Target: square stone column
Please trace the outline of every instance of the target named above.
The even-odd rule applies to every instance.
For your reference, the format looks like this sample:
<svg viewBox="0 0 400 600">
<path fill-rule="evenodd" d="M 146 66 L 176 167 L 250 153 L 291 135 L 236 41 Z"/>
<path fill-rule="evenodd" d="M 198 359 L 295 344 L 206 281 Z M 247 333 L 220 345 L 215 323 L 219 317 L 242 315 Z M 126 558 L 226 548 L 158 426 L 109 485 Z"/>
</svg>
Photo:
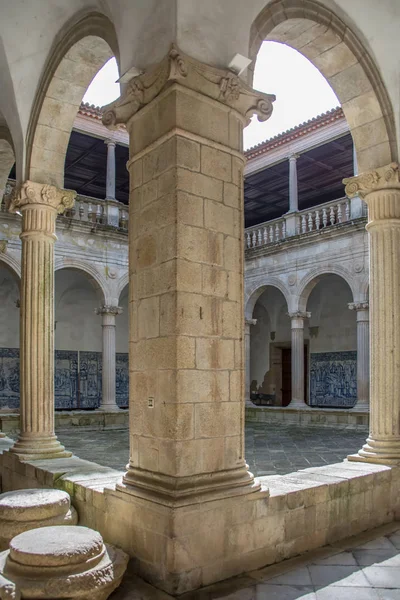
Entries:
<svg viewBox="0 0 400 600">
<path fill-rule="evenodd" d="M 20 433 L 17 441 L 11 450 L 23 460 L 28 460 L 71 456 L 56 438 L 54 428 L 54 244 L 56 240 L 56 216 L 73 206 L 76 192 L 56 188 L 54 186 L 28 181 L 16 188 L 9 207 L 10 212 L 22 212 L 22 231 L 20 235 L 22 243 L 21 270 L 20 348 L 20 371 L 21 387 L 20 410 Z"/>
<path fill-rule="evenodd" d="M 162 63 L 130 81 L 123 96 L 105 111 L 102 121 L 109 126 L 126 123 L 130 138 L 130 160 L 128 164 L 131 184 L 129 230 L 130 322 L 130 458 L 127 472 L 117 492 L 124 500 L 125 510 L 135 516 L 144 499 L 146 508 L 139 525 L 149 532 L 135 548 L 140 572 L 170 591 L 190 589 L 192 583 L 183 584 L 183 572 L 199 568 L 199 561 L 208 559 L 203 539 L 204 558 L 200 559 L 198 552 L 184 558 L 178 539 L 186 531 L 178 526 L 179 519 L 188 519 L 199 536 L 197 506 L 252 494 L 261 488 L 246 467 L 244 452 L 244 249 L 243 172 L 242 129 L 255 111 L 263 121 L 271 115 L 273 97 L 256 93 L 231 72 L 204 65 L 182 54 L 174 45 Z M 148 551 L 154 557 L 155 544 L 163 558 L 146 558 Z M 223 560 L 223 550 L 219 541 L 216 549 Z M 212 532 L 207 526 L 206 537 Z"/>
<path fill-rule="evenodd" d="M 131 180 L 130 211 L 130 316 L 131 320 L 130 363 L 130 464 L 123 483 L 134 493 L 173 503 L 188 503 L 193 495 L 197 498 L 203 495 L 214 497 L 247 493 L 255 487 L 253 476 L 248 472 L 244 455 L 244 407 L 243 212 L 243 175 L 242 130 L 253 111 L 265 119 L 272 111 L 271 97 L 257 95 L 231 72 L 218 70 L 190 59 L 174 47 L 161 64 L 130 82 L 126 93 L 104 116 L 104 123 L 126 122 L 130 137 L 130 160 L 128 164 Z"/>
<path fill-rule="evenodd" d="M 366 443 L 357 455 L 349 456 L 349 460 L 372 462 L 387 464 L 398 464 L 400 460 L 400 368 L 400 278 L 399 274 L 400 252 L 400 188 L 399 167 L 396 162 L 374 171 L 365 173 L 358 176 L 344 180 L 346 195 L 351 198 L 357 195 L 365 200 L 368 206 L 368 224 L 370 255 L 370 292 L 369 299 L 370 329 L 370 431 Z"/>
</svg>

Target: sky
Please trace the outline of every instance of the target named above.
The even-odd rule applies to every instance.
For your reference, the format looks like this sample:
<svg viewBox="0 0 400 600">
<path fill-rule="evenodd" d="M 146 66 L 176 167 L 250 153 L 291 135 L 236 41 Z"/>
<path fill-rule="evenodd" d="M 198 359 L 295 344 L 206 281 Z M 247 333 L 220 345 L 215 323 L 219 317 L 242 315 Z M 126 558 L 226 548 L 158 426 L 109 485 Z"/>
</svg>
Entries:
<svg viewBox="0 0 400 600">
<path fill-rule="evenodd" d="M 331 87 L 315 66 L 306 58 L 298 52 L 286 45 L 275 42 L 264 42 L 259 52 L 256 64 L 253 86 L 258 90 L 277 95 L 272 115 L 266 123 L 259 123 L 255 116 L 250 124 L 244 131 L 244 145 L 246 149 L 333 108 L 339 106 L 339 102 Z M 92 82 L 82 101 L 101 106 L 110 103 L 120 95 L 119 85 L 115 83 L 119 76 L 115 59 L 113 58 L 101 69 Z"/>
</svg>

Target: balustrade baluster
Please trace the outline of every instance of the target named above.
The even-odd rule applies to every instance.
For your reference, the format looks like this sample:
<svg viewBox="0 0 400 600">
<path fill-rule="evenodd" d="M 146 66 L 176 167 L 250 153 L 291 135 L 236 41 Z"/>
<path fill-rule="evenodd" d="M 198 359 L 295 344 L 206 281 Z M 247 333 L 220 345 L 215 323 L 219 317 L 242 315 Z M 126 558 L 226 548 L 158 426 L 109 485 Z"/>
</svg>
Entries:
<svg viewBox="0 0 400 600">
<path fill-rule="evenodd" d="M 88 203 L 88 207 L 87 212 L 88 220 L 93 222 L 95 214 L 94 212 L 92 203 Z"/>
<path fill-rule="evenodd" d="M 271 224 L 269 227 L 269 238 L 271 244 L 274 240 L 274 232 L 273 227 Z"/>
<path fill-rule="evenodd" d="M 286 237 L 286 223 L 284 220 L 282 223 L 282 239 L 285 239 Z"/>
<path fill-rule="evenodd" d="M 96 222 L 100 224 L 102 222 L 103 208 L 101 204 L 98 204 L 96 208 Z"/>
<path fill-rule="evenodd" d="M 308 213 L 308 230 L 310 233 L 313 229 L 313 225 L 312 212 Z"/>
<path fill-rule="evenodd" d="M 316 230 L 319 230 L 320 226 L 320 212 L 321 211 L 317 210 L 315 212 L 315 226 Z"/>
<path fill-rule="evenodd" d="M 246 233 L 246 248 L 250 248 L 251 246 L 251 238 L 249 233 Z"/>
<path fill-rule="evenodd" d="M 345 213 L 346 221 L 350 220 L 350 201 L 348 200 L 346 200 L 345 205 Z"/>
<path fill-rule="evenodd" d="M 261 229 L 258 229 L 257 235 L 258 241 L 258 245 L 261 246 L 262 244 L 262 233 Z"/>
<path fill-rule="evenodd" d="M 306 221 L 306 216 L 303 214 L 301 218 L 301 233 L 306 233 L 307 224 Z"/>
<path fill-rule="evenodd" d="M 342 206 L 340 202 L 337 206 L 337 217 L 338 223 L 342 223 Z"/>
<path fill-rule="evenodd" d="M 257 231 L 253 230 L 252 237 L 252 247 L 256 247 L 257 238 L 256 236 L 256 232 Z"/>
<path fill-rule="evenodd" d="M 330 209 L 330 225 L 334 225 L 335 221 L 335 215 L 334 206 L 331 206 Z"/>
<path fill-rule="evenodd" d="M 275 225 L 275 241 L 279 241 L 279 225 L 277 222 Z"/>
<path fill-rule="evenodd" d="M 327 209 L 324 207 L 322 211 L 322 217 L 323 227 L 327 227 L 328 220 Z"/>
<path fill-rule="evenodd" d="M 264 245 L 268 244 L 268 234 L 267 227 L 264 227 L 263 230 L 263 241 Z"/>
<path fill-rule="evenodd" d="M 84 204 L 83 202 L 79 202 L 78 215 L 79 213 L 79 218 L 81 221 L 84 216 Z"/>
</svg>

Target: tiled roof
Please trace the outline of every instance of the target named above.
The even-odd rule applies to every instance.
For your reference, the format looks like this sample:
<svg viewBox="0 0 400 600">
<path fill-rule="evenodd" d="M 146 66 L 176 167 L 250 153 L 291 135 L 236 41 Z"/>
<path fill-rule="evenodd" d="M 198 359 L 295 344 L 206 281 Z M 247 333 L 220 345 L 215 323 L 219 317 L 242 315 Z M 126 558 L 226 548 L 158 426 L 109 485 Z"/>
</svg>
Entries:
<svg viewBox="0 0 400 600">
<path fill-rule="evenodd" d="M 295 127 L 281 133 L 256 145 L 245 151 L 245 154 L 248 159 L 251 159 L 268 152 L 293 140 L 308 134 L 316 130 L 324 127 L 336 121 L 343 120 L 345 117 L 341 107 L 337 107 L 319 115 Z M 82 102 L 79 109 L 79 114 L 101 121 L 102 115 L 102 108 L 91 104 Z"/>
<path fill-rule="evenodd" d="M 268 152 L 276 148 L 328 125 L 336 121 L 343 120 L 345 117 L 341 107 L 337 107 L 313 118 L 295 127 L 283 132 L 252 147 L 245 151 L 246 159 L 251 159 Z"/>
</svg>

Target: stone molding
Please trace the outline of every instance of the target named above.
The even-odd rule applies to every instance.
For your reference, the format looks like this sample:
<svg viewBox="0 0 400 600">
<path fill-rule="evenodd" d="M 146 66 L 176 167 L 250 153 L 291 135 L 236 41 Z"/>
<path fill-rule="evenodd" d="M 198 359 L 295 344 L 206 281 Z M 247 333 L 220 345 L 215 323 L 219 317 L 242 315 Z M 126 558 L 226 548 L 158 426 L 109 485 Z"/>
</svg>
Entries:
<svg viewBox="0 0 400 600">
<path fill-rule="evenodd" d="M 256 92 L 233 72 L 227 69 L 219 69 L 200 62 L 181 52 L 173 43 L 170 50 L 162 61 L 149 69 L 144 73 L 132 78 L 120 98 L 106 107 L 102 119 L 103 124 L 110 129 L 117 128 L 120 124 L 125 124 L 141 109 L 152 101 L 169 85 L 174 82 L 222 103 L 240 113 L 248 122 L 253 114 L 257 114 L 259 122 L 265 121 L 271 116 L 275 99 L 274 95 Z"/>
<path fill-rule="evenodd" d="M 352 303 L 348 303 L 348 308 L 351 310 L 359 311 L 364 310 L 369 310 L 369 303 L 367 302 L 350 302 Z"/>
<path fill-rule="evenodd" d="M 95 309 L 95 313 L 98 315 L 112 315 L 116 316 L 120 314 L 122 314 L 123 310 L 121 307 L 108 305 L 103 305 L 102 307 L 98 308 Z"/>
<path fill-rule="evenodd" d="M 58 214 L 62 214 L 65 210 L 73 207 L 77 193 L 72 190 L 67 190 L 58 188 L 52 185 L 33 182 L 28 180 L 22 184 L 15 187 L 7 206 L 9 212 L 14 213 L 24 209 L 33 205 L 38 205 L 54 209 Z"/>
<path fill-rule="evenodd" d="M 348 198 L 352 198 L 358 196 L 365 199 L 368 194 L 374 191 L 395 189 L 400 190 L 400 186 L 399 167 L 398 163 L 393 162 L 387 165 L 354 177 L 342 179 L 345 186 L 345 193 Z"/>
</svg>

